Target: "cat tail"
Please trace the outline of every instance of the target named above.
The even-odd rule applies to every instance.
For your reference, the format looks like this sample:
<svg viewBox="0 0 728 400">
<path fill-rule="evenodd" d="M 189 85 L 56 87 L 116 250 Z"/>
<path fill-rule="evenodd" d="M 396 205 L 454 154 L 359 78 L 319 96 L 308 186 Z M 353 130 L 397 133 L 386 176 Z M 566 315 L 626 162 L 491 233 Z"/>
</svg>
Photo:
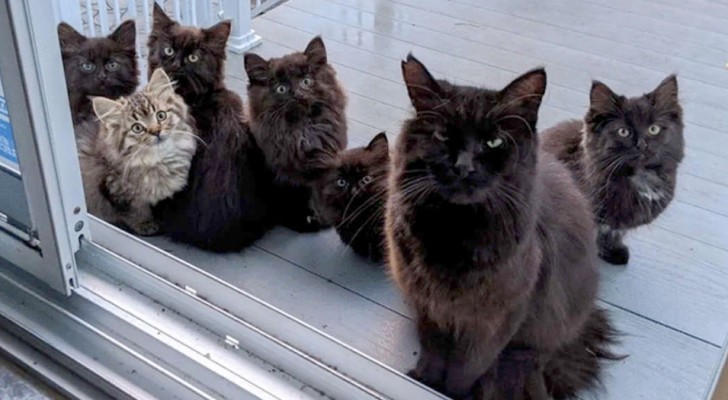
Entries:
<svg viewBox="0 0 728 400">
<path fill-rule="evenodd" d="M 602 309 L 595 309 L 587 321 L 580 336 L 560 350 L 556 354 L 545 366 L 544 377 L 547 389 L 550 395 L 557 400 L 575 398 L 578 392 L 596 387 L 601 384 L 601 375 L 606 362 L 621 360 L 627 356 L 616 355 L 609 348 L 618 342 L 619 332 L 612 326 L 607 312 Z"/>
</svg>

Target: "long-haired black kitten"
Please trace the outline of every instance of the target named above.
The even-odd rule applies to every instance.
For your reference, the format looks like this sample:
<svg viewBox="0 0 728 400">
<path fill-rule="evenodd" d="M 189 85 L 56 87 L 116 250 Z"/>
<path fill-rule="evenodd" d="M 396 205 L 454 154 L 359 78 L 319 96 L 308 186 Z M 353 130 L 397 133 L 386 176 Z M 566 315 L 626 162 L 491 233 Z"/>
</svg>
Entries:
<svg viewBox="0 0 728 400">
<path fill-rule="evenodd" d="M 313 185 L 312 207 L 318 220 L 327 225 L 334 226 L 342 241 L 349 246 L 358 254 L 373 261 L 379 262 L 383 260 L 384 251 L 383 236 L 384 206 L 386 199 L 387 174 L 389 167 L 389 148 L 386 134 L 382 132 L 375 136 L 367 146 L 344 150 L 319 168 L 318 176 Z"/>
<path fill-rule="evenodd" d="M 630 250 L 621 242 L 627 230 L 652 222 L 667 208 L 674 196 L 678 167 L 684 156 L 684 147 L 682 111 L 678 98 L 678 86 L 676 77 L 672 75 L 663 80 L 654 91 L 638 97 L 628 98 L 616 94 L 604 84 L 597 81 L 593 82 L 590 98 L 590 108 L 583 121 L 575 120 L 564 122 L 544 132 L 544 148 L 566 163 L 574 173 L 582 189 L 591 199 L 599 228 L 598 241 L 600 257 L 611 264 L 628 264 Z"/>
<path fill-rule="evenodd" d="M 310 173 L 314 165 L 346 148 L 347 142 L 347 127 L 345 111 L 347 98 L 332 66 L 328 63 L 325 45 L 321 37 L 314 37 L 303 51 L 268 60 L 250 52 L 245 57 L 245 67 L 249 80 L 248 93 L 251 123 L 251 128 L 265 156 L 266 163 L 274 175 L 276 192 L 273 197 L 276 217 L 282 225 L 302 232 L 320 230 L 324 225 L 316 220 L 310 205 L 312 179 Z"/>
<path fill-rule="evenodd" d="M 197 124 L 199 136 L 202 142 L 193 159 L 187 187 L 170 200 L 160 203 L 156 210 L 164 231 L 174 239 L 214 251 L 230 251 L 239 250 L 261 236 L 269 228 L 266 189 L 270 178 L 264 164 L 262 156 L 243 118 L 243 103 L 239 96 L 226 88 L 224 82 L 225 49 L 231 26 L 230 21 L 223 21 L 207 29 L 182 26 L 168 17 L 160 6 L 155 3 L 153 28 L 148 40 L 150 73 L 158 67 L 163 68 L 173 80 L 177 80 L 176 91 L 184 97 Z"/>
<path fill-rule="evenodd" d="M 405 122 L 393 155 L 385 226 L 389 263 L 393 278 L 416 313 L 421 352 L 412 376 L 454 398 L 540 399 L 571 397 L 597 382 L 604 358 L 611 358 L 608 348 L 614 333 L 603 312 L 595 305 L 599 276 L 596 257 L 595 228 L 589 204 L 564 165 L 552 156 L 540 150 L 536 129 L 538 112 L 546 87 L 546 72 L 540 68 L 516 78 L 501 91 L 454 85 L 442 80 L 435 80 L 421 63 L 410 55 L 401 67 L 416 115 Z"/>
<path fill-rule="evenodd" d="M 113 99 L 123 96 L 131 95 L 139 84 L 139 73 L 137 64 L 135 42 L 136 36 L 135 21 L 129 20 L 120 24 L 112 33 L 105 37 L 86 37 L 65 22 L 61 22 L 57 28 L 60 44 L 69 99 L 74 124 L 78 124 L 86 120 L 95 118 L 89 96 L 100 96 Z"/>
</svg>

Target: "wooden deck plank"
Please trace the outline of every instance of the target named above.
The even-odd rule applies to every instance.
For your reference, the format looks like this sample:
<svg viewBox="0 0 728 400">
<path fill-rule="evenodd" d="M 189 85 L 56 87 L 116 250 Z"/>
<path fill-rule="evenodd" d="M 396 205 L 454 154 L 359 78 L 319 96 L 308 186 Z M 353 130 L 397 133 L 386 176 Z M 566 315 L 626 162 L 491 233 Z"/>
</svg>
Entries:
<svg viewBox="0 0 728 400">
<path fill-rule="evenodd" d="M 599 62 L 615 60 L 625 64 L 642 67 L 656 72 L 663 77 L 671 73 L 679 72 L 681 77 L 688 78 L 712 85 L 719 83 L 728 84 L 728 76 L 724 69 L 724 56 L 716 57 L 716 62 L 708 65 L 694 60 L 625 45 L 615 45 L 614 41 L 537 23 L 510 18 L 504 19 L 502 14 L 475 8 L 471 14 L 454 14 L 451 3 L 434 0 L 394 0 L 385 13 L 378 12 L 377 3 L 364 0 L 325 0 L 334 3 L 375 14 L 378 20 L 390 19 L 414 25 L 458 38 L 481 43 L 515 53 L 570 65 L 572 58 L 588 56 Z M 590 66 L 584 64 L 585 70 Z"/>
<path fill-rule="evenodd" d="M 719 17 L 727 14 L 705 14 L 695 13 L 688 9 L 680 9 L 668 6 L 660 5 L 638 0 L 611 0 L 607 2 L 598 0 L 587 0 L 587 2 L 612 9 L 644 17 L 655 18 L 662 20 L 673 21 L 680 21 L 681 24 L 694 27 L 698 27 L 702 30 L 721 33 L 728 36 L 728 19 Z"/>
<path fill-rule="evenodd" d="M 721 3 L 716 1 L 702 0 L 693 0 L 689 2 L 685 2 L 681 0 L 649 0 L 648 3 L 662 5 L 666 5 L 681 10 L 691 12 L 696 12 L 701 14 L 714 15 L 728 15 L 728 3 Z"/>
<path fill-rule="evenodd" d="M 410 367 L 414 359 L 413 354 L 419 347 L 413 337 L 414 331 L 409 318 L 386 308 L 362 296 L 256 247 L 249 248 L 240 253 L 224 254 L 214 254 L 175 243 L 163 237 L 148 238 L 148 241 L 227 282 L 246 291 L 291 315 L 390 366 L 401 371 Z M 316 242 L 314 235 L 295 235 L 299 238 L 306 236 Z M 375 274 L 369 274 L 367 279 L 371 281 Z M 341 259 L 348 264 L 352 259 Z"/>
<path fill-rule="evenodd" d="M 698 27 L 683 25 L 680 21 L 664 20 L 637 15 L 594 4 L 569 0 L 554 0 L 545 3 L 531 0 L 520 0 L 516 2 L 510 2 L 506 0 L 490 0 L 486 2 L 481 2 L 477 0 L 456 0 L 457 3 L 462 3 L 493 10 L 507 12 L 513 15 L 528 15 L 536 21 L 550 20 L 567 23 L 573 26 L 584 24 L 584 21 L 599 21 L 613 25 L 613 30 L 622 29 L 631 29 L 638 35 L 658 35 L 677 43 L 711 48 L 719 50 L 728 43 L 728 36 L 720 33 L 703 30 Z"/>
</svg>

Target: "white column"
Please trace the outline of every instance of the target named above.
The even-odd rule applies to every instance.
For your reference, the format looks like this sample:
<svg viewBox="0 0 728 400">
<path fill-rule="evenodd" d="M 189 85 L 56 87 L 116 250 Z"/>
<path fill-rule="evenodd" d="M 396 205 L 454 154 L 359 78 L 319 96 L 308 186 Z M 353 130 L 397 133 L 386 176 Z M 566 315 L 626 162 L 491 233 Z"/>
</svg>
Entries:
<svg viewBox="0 0 728 400">
<path fill-rule="evenodd" d="M 228 43 L 228 49 L 233 52 L 238 53 L 242 53 L 251 49 L 261 43 L 261 37 L 255 33 L 251 26 L 251 13 L 249 1 L 242 1 L 233 0 L 229 1 L 225 1 L 222 11 L 222 19 L 231 19 L 233 22 L 232 31 Z"/>
</svg>

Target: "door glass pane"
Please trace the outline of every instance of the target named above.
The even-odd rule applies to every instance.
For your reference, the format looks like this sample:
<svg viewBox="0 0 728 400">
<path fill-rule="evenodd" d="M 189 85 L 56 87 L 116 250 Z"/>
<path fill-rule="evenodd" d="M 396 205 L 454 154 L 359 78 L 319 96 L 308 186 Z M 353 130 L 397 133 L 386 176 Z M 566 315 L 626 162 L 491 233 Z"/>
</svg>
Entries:
<svg viewBox="0 0 728 400">
<path fill-rule="evenodd" d="M 19 169 L 19 162 L 16 150 L 13 128 L 6 101 L 2 81 L 0 81 L 0 227 L 16 235 L 21 234 L 21 239 L 28 239 L 32 227 L 28 205 Z"/>
</svg>

